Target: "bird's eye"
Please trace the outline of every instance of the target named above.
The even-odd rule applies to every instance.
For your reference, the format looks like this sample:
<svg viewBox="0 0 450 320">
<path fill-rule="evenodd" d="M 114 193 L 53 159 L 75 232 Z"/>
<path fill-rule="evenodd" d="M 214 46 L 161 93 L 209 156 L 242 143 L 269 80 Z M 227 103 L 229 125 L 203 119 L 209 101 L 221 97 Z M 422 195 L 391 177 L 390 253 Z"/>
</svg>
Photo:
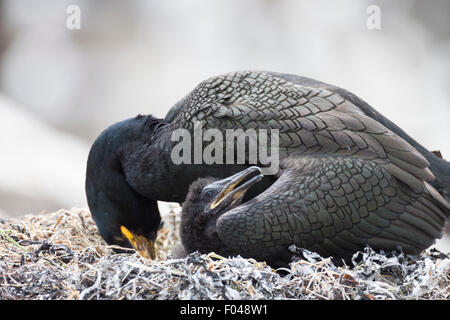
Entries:
<svg viewBox="0 0 450 320">
<path fill-rule="evenodd" d="M 209 189 L 204 189 L 202 192 L 204 196 L 208 198 L 212 197 L 214 193 L 213 194 L 213 190 Z"/>
</svg>

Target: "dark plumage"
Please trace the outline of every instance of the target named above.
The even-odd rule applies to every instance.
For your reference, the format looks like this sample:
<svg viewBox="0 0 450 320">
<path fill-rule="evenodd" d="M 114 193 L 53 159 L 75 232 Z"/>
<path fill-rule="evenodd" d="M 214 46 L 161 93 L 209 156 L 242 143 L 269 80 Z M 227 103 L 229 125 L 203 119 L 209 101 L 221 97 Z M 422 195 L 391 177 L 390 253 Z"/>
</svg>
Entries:
<svg viewBox="0 0 450 320">
<path fill-rule="evenodd" d="M 439 193 L 447 196 L 450 189 L 450 164 L 434 155 L 416 142 L 394 124 L 377 112 L 365 102 L 346 90 L 315 80 L 297 76 L 267 72 L 249 72 L 230 73 L 205 80 L 170 110 L 165 119 L 157 119 L 151 116 L 140 116 L 114 124 L 103 132 L 93 144 L 87 164 L 86 191 L 89 206 L 100 233 L 109 244 L 127 245 L 121 225 L 137 237 L 154 240 L 160 223 L 160 217 L 156 201 L 183 202 L 191 183 L 199 178 L 207 176 L 225 178 L 250 166 L 248 159 L 241 165 L 173 164 L 171 157 L 171 151 L 176 142 L 171 142 L 171 132 L 181 128 L 193 133 L 194 121 L 200 121 L 205 129 L 216 128 L 223 132 L 227 128 L 279 129 L 279 152 L 282 160 L 297 154 L 336 155 L 375 162 L 395 178 L 396 182 L 420 195 L 426 192 L 432 195 L 433 206 L 448 205 Z M 277 178 L 272 176 L 267 176 L 247 192 L 244 202 L 267 189 Z"/>
<path fill-rule="evenodd" d="M 130 169 L 123 166 L 123 160 L 127 155 L 131 155 L 135 149 L 135 143 L 142 143 L 146 138 L 142 133 L 146 123 L 147 117 L 139 116 L 135 118 L 114 124 L 102 133 L 94 143 L 89 154 L 86 177 L 86 191 L 88 204 L 101 236 L 110 244 L 116 244 L 128 248 L 130 244 L 122 234 L 120 227 L 125 226 L 136 234 L 142 235 L 151 240 L 155 240 L 161 219 L 158 211 L 157 202 L 141 195 L 128 183 L 125 172 Z"/>
<path fill-rule="evenodd" d="M 418 194 L 396 179 L 381 165 L 376 162 L 348 157 L 316 155 L 311 156 L 295 155 L 284 160 L 279 178 L 270 188 L 251 200 L 241 204 L 242 193 L 235 197 L 236 190 L 243 187 L 239 180 L 244 179 L 258 168 L 253 167 L 226 179 L 204 178 L 193 183 L 183 205 L 180 234 L 182 242 L 187 252 L 199 251 L 205 253 L 212 251 L 222 255 L 238 255 L 264 260 L 276 267 L 287 265 L 291 258 L 288 248 L 292 244 L 318 253 L 325 257 L 332 256 L 338 262 L 342 259 L 349 261 L 353 254 L 368 245 L 377 250 L 391 251 L 401 247 L 406 254 L 417 255 L 442 235 L 443 227 L 450 214 L 449 208 L 433 200 L 432 195 L 427 192 Z M 258 181 L 254 179 L 247 182 L 244 190 Z"/>
</svg>

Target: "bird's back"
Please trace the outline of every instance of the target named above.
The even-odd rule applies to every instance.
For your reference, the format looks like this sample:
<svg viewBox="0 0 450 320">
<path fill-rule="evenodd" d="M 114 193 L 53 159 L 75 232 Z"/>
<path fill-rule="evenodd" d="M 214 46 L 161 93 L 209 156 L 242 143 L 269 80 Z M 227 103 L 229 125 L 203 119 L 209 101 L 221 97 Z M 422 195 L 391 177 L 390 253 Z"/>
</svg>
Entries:
<svg viewBox="0 0 450 320">
<path fill-rule="evenodd" d="M 284 158 L 293 153 L 314 154 L 333 154 L 373 160 L 382 163 L 389 172 L 417 192 L 432 188 L 425 183 L 435 183 L 435 178 L 430 169 L 430 163 L 427 158 L 431 158 L 437 172 L 448 165 L 448 162 L 435 160 L 435 156 L 422 147 L 423 154 L 401 136 L 403 136 L 420 146 L 390 121 L 377 112 L 365 102 L 347 91 L 315 80 L 297 76 L 264 72 L 249 71 L 247 72 L 236 72 L 214 77 L 203 81 L 170 112 L 171 125 L 173 129 L 182 127 L 193 131 L 195 122 L 200 121 L 204 129 L 220 129 L 223 133 L 227 129 L 276 129 L 279 133 L 279 156 Z M 439 180 L 439 186 L 447 186 L 444 174 L 444 185 Z M 436 191 L 436 201 L 443 201 Z"/>
</svg>

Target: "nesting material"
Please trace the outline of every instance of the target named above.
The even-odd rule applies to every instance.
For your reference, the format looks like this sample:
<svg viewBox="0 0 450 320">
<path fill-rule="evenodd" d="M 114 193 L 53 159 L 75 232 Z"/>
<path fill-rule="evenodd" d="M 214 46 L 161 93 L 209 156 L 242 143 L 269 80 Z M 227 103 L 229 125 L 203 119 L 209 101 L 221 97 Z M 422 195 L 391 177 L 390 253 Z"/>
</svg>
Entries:
<svg viewBox="0 0 450 320">
<path fill-rule="evenodd" d="M 354 256 L 354 266 L 335 266 L 329 258 L 325 259 L 314 253 L 293 246 L 289 249 L 301 257 L 293 261 L 288 268 L 274 270 L 263 262 L 239 257 L 225 258 L 212 253 L 207 255 L 195 253 L 181 259 L 172 259 L 171 249 L 178 244 L 179 209 L 173 208 L 163 217 L 164 225 L 158 236 L 156 246 L 160 256 L 158 260 L 150 261 L 133 252 L 129 254 L 115 254 L 99 235 L 88 210 L 83 209 L 61 210 L 55 213 L 24 217 L 19 220 L 0 219 L 0 299 L 308 299 L 450 299 L 450 257 L 435 250 L 426 250 L 417 260 L 412 260 L 401 253 L 379 254 L 368 248 Z"/>
</svg>

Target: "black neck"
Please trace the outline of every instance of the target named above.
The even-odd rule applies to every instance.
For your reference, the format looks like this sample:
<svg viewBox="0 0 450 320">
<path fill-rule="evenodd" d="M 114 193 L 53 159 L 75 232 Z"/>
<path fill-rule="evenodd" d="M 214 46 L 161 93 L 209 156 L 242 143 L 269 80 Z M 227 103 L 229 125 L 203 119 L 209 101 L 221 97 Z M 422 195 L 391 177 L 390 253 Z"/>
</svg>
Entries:
<svg viewBox="0 0 450 320">
<path fill-rule="evenodd" d="M 128 169 L 124 162 L 125 154 L 133 149 L 136 141 L 141 140 L 145 127 L 145 116 L 140 116 L 114 124 L 107 129 L 97 138 L 92 147 L 88 158 L 86 176 L 86 193 L 89 207 L 92 215 L 98 227 L 99 232 L 108 243 L 116 243 L 121 244 L 120 227 L 122 224 L 131 231 L 151 238 L 155 236 L 161 221 L 156 201 L 141 194 L 130 185 L 126 175 Z"/>
</svg>

